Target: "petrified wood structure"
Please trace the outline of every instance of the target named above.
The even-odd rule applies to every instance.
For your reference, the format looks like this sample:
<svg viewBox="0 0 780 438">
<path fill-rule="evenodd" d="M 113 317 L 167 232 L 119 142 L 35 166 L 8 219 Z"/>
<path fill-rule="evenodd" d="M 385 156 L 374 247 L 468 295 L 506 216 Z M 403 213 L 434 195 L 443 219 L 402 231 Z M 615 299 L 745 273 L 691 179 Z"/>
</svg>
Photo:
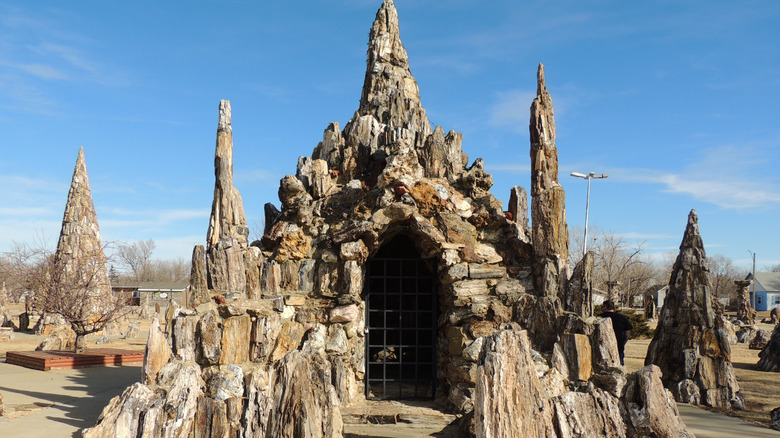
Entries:
<svg viewBox="0 0 780 438">
<path fill-rule="evenodd" d="M 48 276 L 47 289 L 38 299 L 42 310 L 49 313 L 58 313 L 65 318 L 76 332 L 75 348 L 78 352 L 84 348 L 84 335 L 100 329 L 114 317 L 118 304 L 112 293 L 96 213 L 92 199 L 83 148 L 80 147 L 67 199 L 56 251 L 53 258 L 52 268 Z"/>
<path fill-rule="evenodd" d="M 780 371 L 780 324 L 776 325 L 768 342 L 761 352 L 759 352 L 759 361 L 756 366 L 756 369 L 762 371 L 767 371 L 776 372 Z"/>
<path fill-rule="evenodd" d="M 532 213 L 532 238 L 534 258 L 534 276 L 539 287 L 551 296 L 556 296 L 564 289 L 567 278 L 565 273 L 568 255 L 568 232 L 565 213 L 565 193 L 558 181 L 558 155 L 555 143 L 556 130 L 552 100 L 545 83 L 544 66 L 540 64 L 537 75 L 537 96 L 534 100 L 531 107 L 530 138 Z"/>
<path fill-rule="evenodd" d="M 213 202 L 207 236 L 206 261 L 209 288 L 222 293 L 244 293 L 246 280 L 244 272 L 244 253 L 248 245 L 248 233 L 241 195 L 233 185 L 233 147 L 231 118 L 232 114 L 230 102 L 222 99 L 219 105 L 219 112 L 215 159 L 215 185 Z"/>
<path fill-rule="evenodd" d="M 400 38 L 397 13 L 392 0 L 383 2 L 370 31 L 366 73 L 359 109 L 343 128 L 331 122 L 311 156 L 299 158 L 296 175 L 286 175 L 280 183 L 281 212 L 267 207 L 266 235 L 240 253 L 244 263 L 227 277 L 245 276 L 244 290 L 215 290 L 213 276 L 208 285 L 213 300 L 194 309 L 173 309 L 166 313 L 172 356 L 161 346 L 145 377 L 149 384 L 131 387 L 105 410 L 99 424 L 84 436 L 114 436 L 110 421 L 120 421 L 132 436 L 148 430 L 154 437 L 193 434 L 197 436 L 341 436 L 339 407 L 367 398 L 432 398 L 462 413 L 474 412 L 475 402 L 490 408 L 510 396 L 495 391 L 516 392 L 514 376 L 536 387 L 524 395 L 549 408 L 544 418 L 568 431 L 600 421 L 623 436 L 641 436 L 638 432 L 668 436 L 652 419 L 661 414 L 674 429 L 674 402 L 668 399 L 653 368 L 638 376 L 625 376 L 621 370 L 610 320 L 583 319 L 592 258 L 586 258 L 571 281 L 567 276 L 567 237 L 563 189 L 558 183 L 552 101 L 546 89 L 542 65 L 537 73 L 538 95 L 532 107 L 533 231 L 529 231 L 525 189 L 513 188 L 508 215 L 489 190 L 493 182 L 479 158 L 471 164 L 461 146 L 461 134 L 430 126 Z M 535 414 L 520 403 L 507 410 L 474 419 L 480 430 L 501 430 L 502 415 Z M 523 340 L 525 357 L 500 344 L 501 336 Z M 496 375 L 502 363 L 515 367 L 514 374 Z M 586 396 L 574 397 L 571 388 L 592 388 Z M 202 285 L 202 268 L 193 268 L 194 281 Z M 636 405 L 665 407 L 648 414 Z M 588 423 L 566 418 L 576 410 Z M 564 314 L 562 300 L 576 310 Z M 621 406 L 604 421 L 607 408 Z"/>
<path fill-rule="evenodd" d="M 669 284 L 669 289 L 644 364 L 655 364 L 661 368 L 664 383 L 673 393 L 677 401 L 723 408 L 744 408 L 744 401 L 730 359 L 730 347 L 722 326 L 723 320 L 719 306 L 714 305 L 710 284 L 705 252 L 699 231 L 697 214 L 693 209 L 689 215 L 679 254 L 674 264 Z"/>
<path fill-rule="evenodd" d="M 83 148 L 80 147 L 68 195 L 55 257 L 54 267 L 67 271 L 81 270 L 83 276 L 89 276 L 89 285 L 95 289 L 97 293 L 110 293 L 111 290 L 97 217 L 92 198 L 87 171 Z"/>
<path fill-rule="evenodd" d="M 752 281 L 748 280 L 737 280 L 735 283 L 737 287 L 737 295 L 738 293 L 737 302 L 737 319 L 747 325 L 754 325 L 756 313 L 753 309 L 750 303 L 750 295 L 748 289 Z"/>
</svg>

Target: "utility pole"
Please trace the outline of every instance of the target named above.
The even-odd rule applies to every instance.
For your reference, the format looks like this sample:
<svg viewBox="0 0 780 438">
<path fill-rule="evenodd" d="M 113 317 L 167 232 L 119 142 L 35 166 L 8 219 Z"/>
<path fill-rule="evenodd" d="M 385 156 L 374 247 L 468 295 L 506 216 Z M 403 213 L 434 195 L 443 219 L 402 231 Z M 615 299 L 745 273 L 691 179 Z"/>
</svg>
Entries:
<svg viewBox="0 0 780 438">
<path fill-rule="evenodd" d="M 752 276 L 751 287 L 752 291 L 751 298 L 753 310 L 756 311 L 756 306 L 755 285 L 756 280 L 755 277 L 756 255 L 755 253 L 749 250 L 747 251 L 752 254 Z"/>
</svg>

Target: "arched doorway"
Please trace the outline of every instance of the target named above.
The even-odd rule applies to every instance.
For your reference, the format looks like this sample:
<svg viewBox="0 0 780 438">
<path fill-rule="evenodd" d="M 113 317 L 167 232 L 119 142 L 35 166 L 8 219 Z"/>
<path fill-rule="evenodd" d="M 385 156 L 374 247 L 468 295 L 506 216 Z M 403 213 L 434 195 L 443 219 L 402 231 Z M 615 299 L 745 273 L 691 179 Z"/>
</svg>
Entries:
<svg viewBox="0 0 780 438">
<path fill-rule="evenodd" d="M 367 338 L 366 343 L 366 397 L 372 399 L 433 399 L 436 388 L 436 329 L 438 307 L 434 261 L 422 259 L 416 250 L 414 242 L 406 235 L 398 235 L 385 245 L 368 261 L 365 288 Z"/>
</svg>

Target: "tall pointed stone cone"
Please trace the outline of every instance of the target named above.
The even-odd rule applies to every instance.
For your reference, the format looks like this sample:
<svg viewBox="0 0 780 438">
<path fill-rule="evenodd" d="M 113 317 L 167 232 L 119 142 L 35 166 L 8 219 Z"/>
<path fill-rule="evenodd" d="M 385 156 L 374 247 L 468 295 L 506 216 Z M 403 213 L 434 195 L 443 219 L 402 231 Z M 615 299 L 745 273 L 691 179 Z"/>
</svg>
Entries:
<svg viewBox="0 0 780 438">
<path fill-rule="evenodd" d="M 411 73 L 407 53 L 401 42 L 397 11 L 392 0 L 385 0 L 378 11 L 370 32 L 366 74 L 361 97 L 359 115 L 373 115 L 381 123 L 417 131 L 422 129 L 427 135 L 431 129 L 424 109 L 421 104 L 418 85 Z"/>
<path fill-rule="evenodd" d="M 209 288 L 221 292 L 243 292 L 245 287 L 245 268 L 243 253 L 248 243 L 248 229 L 241 196 L 233 184 L 233 148 L 230 101 L 221 99 L 219 106 L 219 114 L 215 158 L 215 190 L 207 237 L 207 267 Z"/>
<path fill-rule="evenodd" d="M 78 272 L 81 279 L 76 281 L 81 285 L 87 285 L 95 294 L 112 293 L 98 223 L 97 215 L 94 206 L 89 183 L 83 148 L 82 146 L 79 151 L 66 204 L 61 230 L 55 255 L 55 268 L 68 274 L 62 278 L 68 278 L 70 274 Z"/>
<path fill-rule="evenodd" d="M 691 209 L 679 253 L 672 270 L 668 292 L 645 361 L 646 365 L 655 364 L 661 369 L 665 386 L 670 389 L 678 402 L 706 405 L 723 408 L 744 408 L 744 402 L 730 359 L 730 347 L 724 331 L 718 309 L 713 303 L 705 252 L 699 230 L 696 211 Z"/>
<path fill-rule="evenodd" d="M 546 88 L 543 64 L 539 64 L 537 76 L 537 96 L 531 105 L 530 132 L 531 184 L 532 206 L 532 241 L 534 253 L 534 277 L 537 289 L 545 296 L 558 296 L 562 293 L 566 278 L 568 259 L 568 231 L 565 212 L 565 193 L 558 181 L 558 166 L 557 151 L 555 143 L 556 131 L 552 100 Z"/>
<path fill-rule="evenodd" d="M 454 183 L 467 165 L 468 158 L 461 149 L 462 135 L 453 131 L 447 133 L 439 127 L 433 130 L 421 102 L 418 85 L 410 70 L 408 55 L 401 42 L 397 11 L 392 0 L 385 0 L 378 11 L 370 32 L 367 55 L 367 67 L 358 110 L 341 132 L 336 121 L 330 124 L 324 133 L 322 142 L 316 147 L 310 160 L 300 161 L 297 176 L 308 191 L 308 181 L 314 181 L 322 177 L 322 172 L 314 172 L 315 164 L 320 159 L 319 168 L 339 175 L 339 181 L 345 183 L 359 178 L 369 188 L 403 185 L 410 187 L 422 177 L 446 178 Z M 478 164 L 474 172 L 479 182 L 479 195 L 484 196 L 492 184 L 492 179 Z M 324 195 L 316 190 L 312 194 L 315 200 Z"/>
</svg>

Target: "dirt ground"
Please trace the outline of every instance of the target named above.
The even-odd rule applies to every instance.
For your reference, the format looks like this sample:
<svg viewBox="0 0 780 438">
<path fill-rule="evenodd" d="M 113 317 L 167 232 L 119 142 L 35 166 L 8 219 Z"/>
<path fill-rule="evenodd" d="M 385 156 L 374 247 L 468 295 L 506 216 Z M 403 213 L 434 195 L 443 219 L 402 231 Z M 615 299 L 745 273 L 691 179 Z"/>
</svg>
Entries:
<svg viewBox="0 0 780 438">
<path fill-rule="evenodd" d="M 750 350 L 747 344 L 731 345 L 732 355 L 731 359 L 734 367 L 736 376 L 746 401 L 746 410 L 740 411 L 709 409 L 719 413 L 741 419 L 741 420 L 769 427 L 771 410 L 780 407 L 780 374 L 753 370 L 758 360 L 759 350 Z M 626 346 L 626 372 L 632 372 L 640 369 L 643 365 L 650 339 L 631 339 Z M 758 323 L 757 327 L 771 332 L 775 329 L 773 325 Z M 768 317 L 768 312 L 759 312 L 758 320 Z"/>
</svg>

